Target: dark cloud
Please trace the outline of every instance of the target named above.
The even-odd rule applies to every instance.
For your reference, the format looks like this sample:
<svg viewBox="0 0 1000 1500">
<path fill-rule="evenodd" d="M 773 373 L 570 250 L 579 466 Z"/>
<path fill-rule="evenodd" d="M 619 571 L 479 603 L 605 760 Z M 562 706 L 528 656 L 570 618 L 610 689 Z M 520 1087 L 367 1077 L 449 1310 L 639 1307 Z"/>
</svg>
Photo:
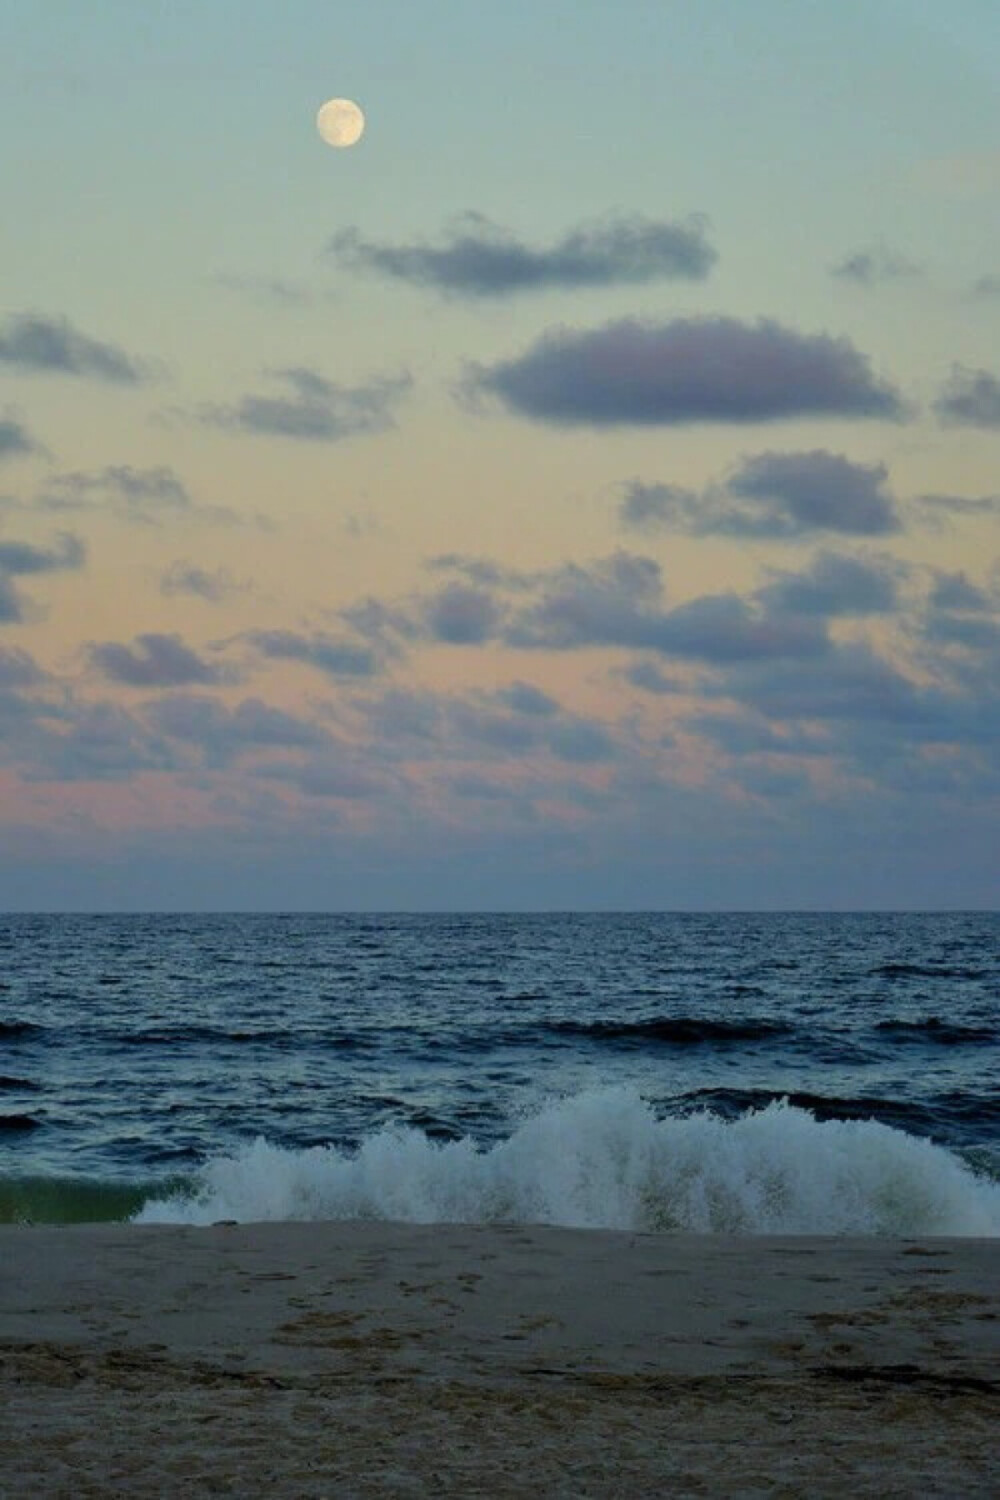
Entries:
<svg viewBox="0 0 1000 1500">
<path fill-rule="evenodd" d="M 475 585 L 489 588 L 497 586 L 513 591 L 531 588 L 531 577 L 516 569 L 510 568 L 491 559 L 455 553 L 435 555 L 426 561 L 426 567 L 432 571 L 453 572 L 457 573 Z"/>
<path fill-rule="evenodd" d="M 680 223 L 636 217 L 615 218 L 578 227 L 547 247 L 535 248 L 479 215 L 471 214 L 461 219 L 443 244 L 381 244 L 367 240 L 353 227 L 333 238 L 328 249 L 348 269 L 369 271 L 455 296 L 473 298 L 500 297 L 527 291 L 645 284 L 664 279 L 704 279 L 717 258 L 706 238 L 706 224 L 699 217 Z"/>
<path fill-rule="evenodd" d="M 160 582 L 161 593 L 168 596 L 191 595 L 212 603 L 219 603 L 246 587 L 234 579 L 227 569 L 221 568 L 209 571 L 189 562 L 177 559 L 164 573 Z"/>
<path fill-rule="evenodd" d="M 83 566 L 86 556 L 86 549 L 80 539 L 71 533 L 60 533 L 53 548 L 41 548 L 27 543 L 12 541 L 0 541 L 0 572 L 9 575 L 29 575 L 67 569 L 77 569 Z"/>
<path fill-rule="evenodd" d="M 79 332 L 64 318 L 52 318 L 34 314 L 12 314 L 0 328 L 0 361 L 26 372 L 63 374 L 134 386 L 146 378 L 146 371 L 141 363 L 116 346 L 93 339 Z"/>
<path fill-rule="evenodd" d="M 586 720 L 576 719 L 555 727 L 548 737 L 548 748 L 556 758 L 570 763 L 587 764 L 598 762 L 606 762 L 615 758 L 617 752 L 613 738 L 603 726 Z"/>
<path fill-rule="evenodd" d="M 570 564 L 539 581 L 536 597 L 517 612 L 503 631 L 506 644 L 537 649 L 568 650 L 590 647 L 625 647 L 714 664 L 771 657 L 815 658 L 825 652 L 828 642 L 823 621 L 775 611 L 765 596 L 751 603 L 734 594 L 704 596 L 669 610 L 662 605 L 662 580 L 659 566 L 649 558 L 621 552 L 585 568 Z"/>
<path fill-rule="evenodd" d="M 369 678 L 379 670 L 378 654 L 370 645 L 321 633 L 308 636 L 285 630 L 266 630 L 249 632 L 244 638 L 268 659 L 296 661 L 312 667 L 332 677 L 355 678 Z"/>
<path fill-rule="evenodd" d="M 517 714 L 547 717 L 559 712 L 559 705 L 553 698 L 533 685 L 522 681 L 515 681 L 505 688 L 497 691 L 496 700 Z"/>
<path fill-rule="evenodd" d="M 623 674 L 628 682 L 646 692 L 660 696 L 675 694 L 684 690 L 685 685 L 676 678 L 664 673 L 656 664 L 647 660 L 639 660 L 627 667 Z"/>
<path fill-rule="evenodd" d="M 639 481 L 631 481 L 625 487 L 625 493 L 619 507 L 619 519 L 625 529 L 648 531 L 678 527 L 685 530 L 693 529 L 697 525 L 702 506 L 701 498 L 698 493 L 682 487 L 666 484 L 646 484 Z"/>
<path fill-rule="evenodd" d="M 990 274 L 981 277 L 973 284 L 972 295 L 978 298 L 991 298 L 1000 296 L 1000 275 Z"/>
<path fill-rule="evenodd" d="M 886 247 L 880 246 L 853 252 L 832 268 L 831 274 L 840 279 L 868 287 L 876 284 L 914 277 L 920 274 L 921 268 L 905 256 Z"/>
<path fill-rule="evenodd" d="M 268 705 L 256 698 L 245 699 L 232 709 L 206 695 L 171 695 L 148 706 L 148 719 L 162 735 L 199 747 L 209 764 L 225 764 L 243 752 L 274 749 L 313 749 L 326 743 L 330 736 L 321 727 Z"/>
<path fill-rule="evenodd" d="M 146 633 L 137 636 L 132 647 L 112 642 L 91 645 L 90 656 L 95 666 L 110 680 L 133 687 L 172 687 L 213 684 L 222 681 L 225 675 L 220 667 L 207 662 L 188 646 L 175 634 Z"/>
<path fill-rule="evenodd" d="M 977 653 L 996 654 L 1000 666 L 1000 619 L 986 617 L 980 613 L 942 610 L 931 615 L 925 623 L 923 632 L 926 639 L 947 646 L 956 645 Z"/>
<path fill-rule="evenodd" d="M 964 572 L 951 573 L 939 571 L 934 574 L 934 581 L 929 600 L 932 609 L 943 609 L 974 613 L 989 611 L 996 607 L 996 602 L 985 590 L 971 581 Z"/>
<path fill-rule="evenodd" d="M 887 534 L 900 528 L 893 500 L 887 489 L 887 472 L 883 465 L 859 465 L 840 455 L 821 450 L 786 453 L 767 452 L 745 459 L 724 483 L 700 493 L 668 484 L 626 483 L 618 514 L 621 524 L 628 529 L 680 531 L 696 535 L 724 535 L 795 542 L 821 532 L 866 536 Z"/>
<path fill-rule="evenodd" d="M 368 766 L 360 764 L 345 747 L 338 747 L 337 758 L 315 758 L 304 763 L 291 763 L 266 766 L 258 769 L 257 774 L 291 785 L 304 796 L 352 801 L 365 799 L 384 791 L 385 781 L 371 772 Z"/>
<path fill-rule="evenodd" d="M 735 594 L 700 597 L 676 608 L 665 616 L 645 644 L 665 653 L 716 664 L 778 658 L 813 659 L 824 655 L 830 644 L 822 621 L 772 612 Z"/>
<path fill-rule="evenodd" d="M 12 415 L 0 416 L 0 460 L 24 456 L 41 451 L 39 446 L 24 425 Z"/>
<path fill-rule="evenodd" d="M 0 648 L 0 691 L 5 691 L 37 686 L 44 681 L 44 675 L 32 657 L 20 648 Z"/>
<path fill-rule="evenodd" d="M 30 775 L 32 780 L 89 781 L 122 781 L 144 771 L 161 771 L 173 769 L 174 763 L 165 746 L 132 714 L 115 704 L 99 702 L 86 704 L 74 703 L 63 715 L 64 722 L 59 732 L 38 735 Z"/>
<path fill-rule="evenodd" d="M 484 590 L 451 583 L 429 599 L 424 607 L 427 627 L 434 639 L 454 645 L 479 644 L 496 635 L 500 619 L 500 609 L 492 595 Z"/>
<path fill-rule="evenodd" d="M 874 377 L 868 360 L 848 340 L 822 335 L 804 335 L 769 320 L 751 324 L 727 317 L 678 319 L 661 325 L 629 319 L 584 332 L 561 327 L 548 331 L 518 359 L 469 367 L 462 387 L 466 398 L 495 397 L 511 410 L 543 422 L 571 425 L 672 425 L 707 422 L 751 423 L 821 415 L 899 420 L 905 413 L 899 393 Z"/>
<path fill-rule="evenodd" d="M 758 597 L 777 611 L 826 617 L 867 615 L 893 612 L 898 604 L 898 580 L 902 567 L 886 558 L 865 559 L 821 551 L 807 572 L 779 574 L 774 581 L 759 591 Z"/>
<path fill-rule="evenodd" d="M 989 371 L 955 365 L 933 406 L 941 421 L 948 425 L 965 425 L 986 428 L 1000 428 L 1000 379 Z"/>
<path fill-rule="evenodd" d="M 825 450 L 785 453 L 765 452 L 745 460 L 727 481 L 730 494 L 756 508 L 757 534 L 773 536 L 802 534 L 812 530 L 824 530 L 859 535 L 882 535 L 899 529 L 899 521 L 891 498 L 886 491 L 887 471 L 883 465 L 862 465 Z"/>
<path fill-rule="evenodd" d="M 274 379 L 290 393 L 276 396 L 247 395 L 233 406 L 212 406 L 201 409 L 201 419 L 211 424 L 234 430 L 303 441 L 334 442 L 355 436 L 382 432 L 394 426 L 394 409 L 413 383 L 408 375 L 381 378 L 356 387 L 341 386 L 306 368 L 294 367 L 271 372 Z"/>
<path fill-rule="evenodd" d="M 86 554 L 85 547 L 78 537 L 69 533 L 61 533 L 52 548 L 44 548 L 18 541 L 0 541 L 0 623 L 21 623 L 26 617 L 28 606 L 24 597 L 13 581 L 17 577 L 41 574 L 63 570 L 76 570 L 84 565 Z"/>
</svg>

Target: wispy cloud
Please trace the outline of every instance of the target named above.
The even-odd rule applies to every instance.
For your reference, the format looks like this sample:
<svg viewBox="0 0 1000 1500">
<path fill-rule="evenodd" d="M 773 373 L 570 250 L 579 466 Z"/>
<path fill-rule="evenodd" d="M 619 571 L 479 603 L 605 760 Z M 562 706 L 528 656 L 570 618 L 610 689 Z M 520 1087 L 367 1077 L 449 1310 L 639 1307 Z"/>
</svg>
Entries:
<svg viewBox="0 0 1000 1500">
<path fill-rule="evenodd" d="M 558 328 L 549 330 L 519 358 L 468 368 L 462 389 L 467 398 L 495 397 L 510 410 L 541 422 L 566 425 L 676 425 L 696 423 L 753 423 L 808 416 L 834 416 L 899 420 L 906 414 L 899 392 L 874 376 L 868 360 L 846 338 L 801 334 L 770 320 L 749 324 L 727 316 L 681 319 L 659 324 L 627 319 L 587 331 Z"/>
<path fill-rule="evenodd" d="M 477 298 L 503 297 L 522 292 L 642 284 L 667 279 L 704 279 L 716 260 L 716 252 L 707 241 L 705 220 L 696 217 L 683 222 L 659 221 L 639 216 L 611 218 L 575 228 L 551 244 L 539 247 L 527 244 L 510 231 L 475 213 L 464 216 L 439 246 L 422 243 L 380 243 L 364 238 L 355 227 L 341 232 L 330 242 L 329 251 L 347 269 L 368 271 L 458 297 Z"/>
<path fill-rule="evenodd" d="M 25 313 L 10 315 L 0 327 L 0 361 L 26 373 L 60 374 L 94 379 L 118 384 L 135 385 L 147 378 L 148 370 L 143 363 L 116 345 L 95 339 L 78 331 L 66 318 Z"/>
<path fill-rule="evenodd" d="M 885 246 L 858 250 L 848 255 L 831 269 L 831 274 L 838 279 L 866 287 L 915 277 L 921 275 L 921 267 L 904 255 Z"/>
<path fill-rule="evenodd" d="M 178 559 L 172 564 L 161 577 L 160 592 L 169 597 L 184 595 L 194 596 L 211 603 L 220 603 L 233 595 L 246 589 L 247 585 L 238 581 L 225 567 L 209 571 L 193 563 Z"/>
<path fill-rule="evenodd" d="M 290 308 L 300 308 L 314 302 L 315 298 L 308 288 L 299 282 L 272 275 L 218 272 L 211 279 L 214 284 L 262 303 Z"/>
<path fill-rule="evenodd" d="M 46 481 L 34 498 L 33 508 L 57 512 L 108 511 L 125 521 L 152 526 L 183 519 L 226 525 L 239 523 L 241 516 L 227 507 L 201 504 L 195 501 L 187 486 L 174 469 L 166 465 L 139 467 L 118 464 L 91 471 L 70 471 L 54 475 Z"/>
<path fill-rule="evenodd" d="M 395 408 L 413 384 L 408 374 L 385 377 L 354 387 L 337 384 L 307 368 L 294 367 L 271 371 L 271 377 L 288 392 L 277 396 L 248 394 L 231 406 L 206 405 L 198 414 L 204 422 L 231 430 L 308 442 L 335 442 L 355 436 L 380 433 L 395 425 Z"/>
</svg>

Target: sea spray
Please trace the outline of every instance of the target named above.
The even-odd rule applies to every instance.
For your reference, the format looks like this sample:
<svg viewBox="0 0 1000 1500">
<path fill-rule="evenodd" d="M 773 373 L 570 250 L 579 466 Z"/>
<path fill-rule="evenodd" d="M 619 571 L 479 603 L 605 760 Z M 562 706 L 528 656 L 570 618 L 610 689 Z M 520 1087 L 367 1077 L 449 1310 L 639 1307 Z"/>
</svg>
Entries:
<svg viewBox="0 0 1000 1500">
<path fill-rule="evenodd" d="M 728 1122 L 710 1113 L 659 1119 L 634 1087 L 588 1091 L 549 1105 L 488 1150 L 467 1139 L 440 1144 L 413 1130 L 383 1128 L 352 1153 L 331 1146 L 289 1151 L 261 1139 L 206 1163 L 190 1190 L 150 1200 L 136 1217 L 141 1222 L 375 1219 L 418 1222 L 535 1223 L 630 1230 L 761 1234 L 1000 1235 L 1000 1185 L 978 1176 L 957 1157 L 931 1142 L 872 1121 L 818 1121 L 809 1111 L 780 1102 Z"/>
</svg>

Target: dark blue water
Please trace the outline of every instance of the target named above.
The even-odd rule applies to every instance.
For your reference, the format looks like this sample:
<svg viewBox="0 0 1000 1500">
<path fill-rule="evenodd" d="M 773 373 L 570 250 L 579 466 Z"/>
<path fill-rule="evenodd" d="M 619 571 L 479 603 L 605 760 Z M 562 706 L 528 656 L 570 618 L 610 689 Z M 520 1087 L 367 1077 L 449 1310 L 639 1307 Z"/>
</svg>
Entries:
<svg viewBox="0 0 1000 1500">
<path fill-rule="evenodd" d="M 0 1217 L 108 1217 L 180 1188 L 200 1194 L 205 1214 L 270 1217 L 394 1212 L 403 1217 L 530 1216 L 574 1222 L 654 1222 L 667 1194 L 666 1227 L 714 1227 L 712 1197 L 743 1201 L 743 1228 L 823 1217 L 823 1193 L 862 1194 L 861 1220 L 893 1192 L 872 1179 L 884 1148 L 911 1150 L 914 1179 L 967 1168 L 1000 1178 L 1000 917 L 996 914 L 890 915 L 598 915 L 13 916 L 0 919 Z M 809 1178 L 825 1172 L 837 1180 L 806 1205 Z M 548 1179 L 525 1185 L 545 1151 L 553 1153 Z M 991 1189 L 969 1179 L 969 1192 L 986 1204 Z M 677 1209 L 680 1182 L 699 1202 Z"/>
</svg>

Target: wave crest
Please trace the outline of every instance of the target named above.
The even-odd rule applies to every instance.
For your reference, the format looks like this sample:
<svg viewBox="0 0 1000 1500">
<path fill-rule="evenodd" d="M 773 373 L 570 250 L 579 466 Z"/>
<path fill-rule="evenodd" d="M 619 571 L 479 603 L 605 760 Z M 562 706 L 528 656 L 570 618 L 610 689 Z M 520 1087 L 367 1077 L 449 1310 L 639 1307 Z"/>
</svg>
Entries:
<svg viewBox="0 0 1000 1500">
<path fill-rule="evenodd" d="M 383 1129 L 352 1153 L 330 1146 L 291 1151 L 259 1139 L 230 1155 L 214 1158 L 203 1167 L 191 1191 L 148 1202 L 136 1218 L 143 1222 L 371 1219 L 419 1222 L 534 1223 L 641 1231 L 727 1232 L 753 1234 L 1000 1235 L 1000 1186 L 980 1177 L 944 1148 L 872 1121 L 819 1122 L 807 1110 L 779 1102 L 730 1122 L 711 1114 L 659 1119 L 633 1088 L 592 1091 L 550 1105 L 489 1150 L 479 1149 L 472 1140 L 436 1143 L 415 1130 Z"/>
</svg>

